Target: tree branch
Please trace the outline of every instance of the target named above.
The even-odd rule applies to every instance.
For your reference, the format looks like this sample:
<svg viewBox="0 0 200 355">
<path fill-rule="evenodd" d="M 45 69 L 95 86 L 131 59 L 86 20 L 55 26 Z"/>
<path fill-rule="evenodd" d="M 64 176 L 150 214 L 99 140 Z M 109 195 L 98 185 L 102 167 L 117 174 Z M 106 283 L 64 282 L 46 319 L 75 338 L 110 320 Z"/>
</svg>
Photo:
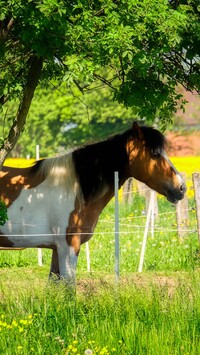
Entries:
<svg viewBox="0 0 200 355">
<path fill-rule="evenodd" d="M 5 159 L 8 154 L 14 147 L 25 125 L 27 116 L 35 90 L 38 84 L 42 69 L 42 63 L 43 65 L 42 59 L 37 57 L 38 56 L 33 56 L 30 60 L 29 69 L 25 86 L 23 91 L 23 95 L 20 103 L 16 117 L 11 128 L 8 136 L 5 140 L 0 150 L 0 165 L 2 165 Z"/>
<path fill-rule="evenodd" d="M 99 75 L 95 73 L 93 75 L 96 79 L 100 80 L 100 81 L 108 86 L 114 90 L 116 89 L 112 86 L 110 81 Z"/>
<path fill-rule="evenodd" d="M 0 105 L 2 106 L 8 101 L 8 97 L 4 95 L 3 94 L 0 98 Z"/>
<path fill-rule="evenodd" d="M 0 39 L 5 41 L 9 34 L 14 24 L 14 18 L 10 18 L 12 19 L 9 19 L 7 25 L 4 25 L 4 22 L 6 21 L 0 21 Z"/>
</svg>

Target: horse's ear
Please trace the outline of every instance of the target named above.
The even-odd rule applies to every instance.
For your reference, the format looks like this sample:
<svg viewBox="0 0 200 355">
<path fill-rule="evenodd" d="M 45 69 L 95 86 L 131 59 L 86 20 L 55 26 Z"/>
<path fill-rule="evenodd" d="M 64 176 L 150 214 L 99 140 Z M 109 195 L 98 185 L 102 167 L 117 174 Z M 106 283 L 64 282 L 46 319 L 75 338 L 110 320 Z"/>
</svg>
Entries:
<svg viewBox="0 0 200 355">
<path fill-rule="evenodd" d="M 134 133 L 139 139 L 143 139 L 143 134 L 141 129 L 137 122 L 135 122 L 137 121 L 133 122 L 132 127 L 132 129 Z"/>
</svg>

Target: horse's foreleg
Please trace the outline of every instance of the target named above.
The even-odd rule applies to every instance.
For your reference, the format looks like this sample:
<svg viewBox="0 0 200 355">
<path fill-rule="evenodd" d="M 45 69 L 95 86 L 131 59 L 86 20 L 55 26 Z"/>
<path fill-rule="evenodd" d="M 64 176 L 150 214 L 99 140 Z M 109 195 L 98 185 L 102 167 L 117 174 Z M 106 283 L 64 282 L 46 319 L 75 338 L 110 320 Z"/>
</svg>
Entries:
<svg viewBox="0 0 200 355">
<path fill-rule="evenodd" d="M 64 239 L 58 243 L 57 248 L 60 277 L 61 279 L 66 280 L 67 284 L 71 286 L 75 286 L 76 271 L 78 255 L 80 250 L 80 238 L 74 235 L 75 236 L 70 237 L 70 239 Z"/>
<path fill-rule="evenodd" d="M 58 278 L 60 276 L 59 269 L 58 256 L 57 249 L 53 249 L 52 254 L 51 264 L 50 269 L 49 278 L 51 278 L 55 276 L 55 274 Z"/>
</svg>

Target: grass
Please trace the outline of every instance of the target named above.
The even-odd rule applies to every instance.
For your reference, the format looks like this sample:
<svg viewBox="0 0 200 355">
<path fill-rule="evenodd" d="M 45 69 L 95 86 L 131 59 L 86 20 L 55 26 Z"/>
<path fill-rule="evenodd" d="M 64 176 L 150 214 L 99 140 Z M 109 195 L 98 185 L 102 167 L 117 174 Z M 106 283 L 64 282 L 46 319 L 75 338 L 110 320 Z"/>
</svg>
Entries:
<svg viewBox="0 0 200 355">
<path fill-rule="evenodd" d="M 7 355 L 22 354 L 26 355 L 31 353 L 40 354 L 114 354 L 126 355 L 131 354 L 161 354 L 165 355 L 176 354 L 199 354 L 200 344 L 200 303 L 199 284 L 200 278 L 198 272 L 193 272 L 189 275 L 177 274 L 170 278 L 159 276 L 155 277 L 143 275 L 122 279 L 118 285 L 109 280 L 100 280 L 78 283 L 76 296 L 67 292 L 62 285 L 48 285 L 36 277 L 36 281 L 32 284 L 24 278 L 16 283 L 13 279 L 1 284 L 0 317 L 0 345 L 1 353 Z"/>
</svg>

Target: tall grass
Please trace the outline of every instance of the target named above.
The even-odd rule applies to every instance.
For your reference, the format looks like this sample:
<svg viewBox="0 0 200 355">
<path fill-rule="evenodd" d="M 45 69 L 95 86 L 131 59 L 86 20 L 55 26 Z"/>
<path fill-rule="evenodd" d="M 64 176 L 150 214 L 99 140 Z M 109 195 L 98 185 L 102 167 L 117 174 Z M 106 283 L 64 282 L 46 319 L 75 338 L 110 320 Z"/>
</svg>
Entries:
<svg viewBox="0 0 200 355">
<path fill-rule="evenodd" d="M 174 354 L 199 354 L 200 338 L 200 304 L 199 275 L 193 272 L 190 276 L 175 276 L 170 279 L 159 277 L 155 279 L 142 276 L 123 279 L 117 286 L 110 281 L 83 283 L 78 283 L 76 296 L 71 293 L 67 293 L 62 285 L 45 285 L 41 282 L 30 285 L 26 279 L 1 285 L 0 312 L 0 352 L 5 355 L 22 354 L 26 355 L 31 353 L 40 354 L 115 354 L 123 355 L 132 354 L 166 355 Z"/>
</svg>

